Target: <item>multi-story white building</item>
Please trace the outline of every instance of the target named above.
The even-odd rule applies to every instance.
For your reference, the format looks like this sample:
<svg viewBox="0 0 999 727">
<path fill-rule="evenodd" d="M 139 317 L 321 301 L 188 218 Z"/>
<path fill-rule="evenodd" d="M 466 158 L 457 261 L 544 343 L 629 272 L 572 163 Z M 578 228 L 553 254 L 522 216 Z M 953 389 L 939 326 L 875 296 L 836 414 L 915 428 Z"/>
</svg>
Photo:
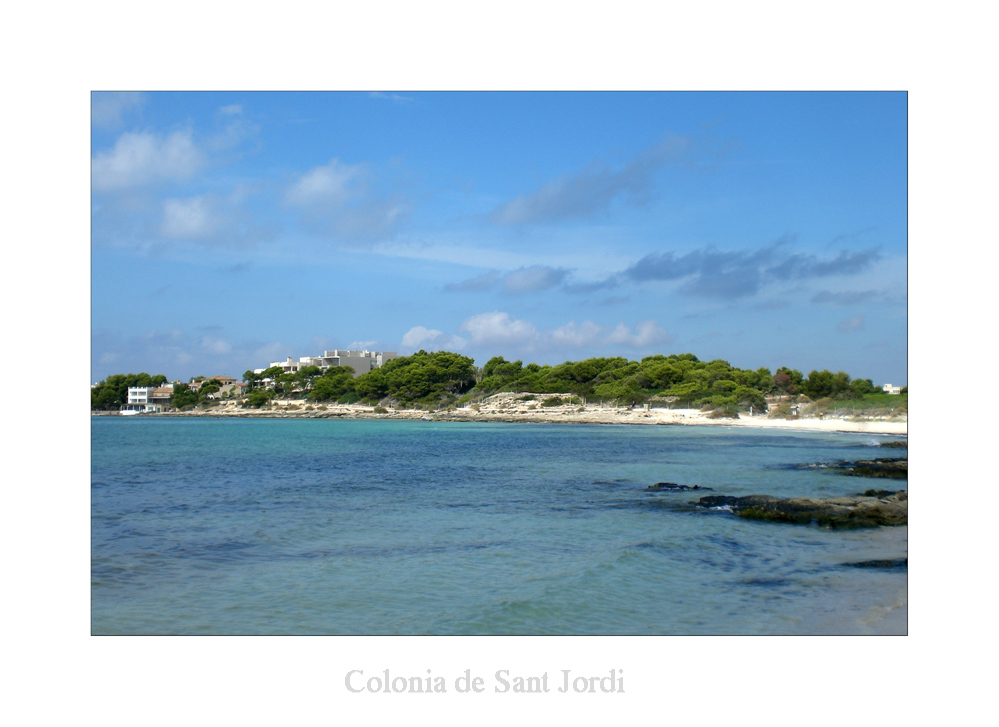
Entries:
<svg viewBox="0 0 999 727">
<path fill-rule="evenodd" d="M 379 352 L 351 350 L 325 350 L 321 356 L 310 356 L 302 357 L 296 362 L 290 356 L 284 362 L 273 362 L 268 366 L 281 368 L 284 373 L 294 373 L 307 366 L 317 366 L 324 371 L 332 366 L 352 366 L 355 378 L 383 365 L 386 361 L 398 357 L 397 352 Z M 266 369 L 256 369 L 254 373 L 261 373 Z"/>
<path fill-rule="evenodd" d="M 381 366 L 387 361 L 398 356 L 396 352 L 377 352 L 350 350 L 323 351 L 323 356 L 315 358 L 321 363 L 314 363 L 324 370 L 332 366 L 351 366 L 354 370 L 354 377 L 359 376 Z"/>
<path fill-rule="evenodd" d="M 891 385 L 893 384 L 885 384 L 883 387 L 883 392 L 892 395 L 900 395 L 902 387 L 896 386 Z"/>
</svg>

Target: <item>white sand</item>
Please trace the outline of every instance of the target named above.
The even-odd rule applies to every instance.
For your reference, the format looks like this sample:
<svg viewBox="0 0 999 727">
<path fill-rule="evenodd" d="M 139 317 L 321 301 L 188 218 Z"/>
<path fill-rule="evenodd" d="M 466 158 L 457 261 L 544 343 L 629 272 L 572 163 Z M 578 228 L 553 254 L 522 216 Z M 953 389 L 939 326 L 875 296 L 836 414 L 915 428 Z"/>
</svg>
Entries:
<svg viewBox="0 0 999 727">
<path fill-rule="evenodd" d="M 824 416 L 816 418 L 785 419 L 741 414 L 738 419 L 710 419 L 702 411 L 693 409 L 631 408 L 624 407 L 563 405 L 554 407 L 541 407 L 538 403 L 550 395 L 535 395 L 535 401 L 516 401 L 525 394 L 503 393 L 490 397 L 477 406 L 444 411 L 398 410 L 389 409 L 388 413 L 378 414 L 370 406 L 329 404 L 312 404 L 306 401 L 276 400 L 271 407 L 258 410 L 241 408 L 232 401 L 210 409 L 187 413 L 180 416 L 248 416 L 376 418 L 438 420 L 613 424 L 680 425 L 736 427 L 747 427 L 787 431 L 856 432 L 875 434 L 907 436 L 907 416 L 873 418 Z"/>
</svg>

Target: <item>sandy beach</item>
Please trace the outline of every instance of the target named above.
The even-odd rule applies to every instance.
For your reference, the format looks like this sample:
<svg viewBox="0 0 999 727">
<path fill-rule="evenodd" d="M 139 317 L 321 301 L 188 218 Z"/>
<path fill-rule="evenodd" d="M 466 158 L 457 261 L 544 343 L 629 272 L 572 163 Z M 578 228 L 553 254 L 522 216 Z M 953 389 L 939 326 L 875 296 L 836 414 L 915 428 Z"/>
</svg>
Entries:
<svg viewBox="0 0 999 727">
<path fill-rule="evenodd" d="M 313 403 L 301 400 L 273 400 L 270 406 L 259 409 L 244 408 L 235 402 L 224 402 L 208 409 L 143 416 L 351 418 L 400 419 L 439 421 L 654 425 L 748 427 L 787 431 L 847 432 L 907 436 L 907 416 L 869 418 L 826 415 L 820 417 L 784 418 L 771 418 L 766 415 L 749 416 L 743 412 L 738 419 L 708 418 L 707 413 L 696 409 L 633 408 L 593 405 L 582 406 L 567 404 L 542 408 L 537 402 L 550 395 L 536 395 L 536 401 L 517 401 L 526 395 L 518 393 L 500 393 L 472 406 L 431 412 L 411 409 L 389 409 L 383 413 L 375 412 L 373 406 Z"/>
</svg>

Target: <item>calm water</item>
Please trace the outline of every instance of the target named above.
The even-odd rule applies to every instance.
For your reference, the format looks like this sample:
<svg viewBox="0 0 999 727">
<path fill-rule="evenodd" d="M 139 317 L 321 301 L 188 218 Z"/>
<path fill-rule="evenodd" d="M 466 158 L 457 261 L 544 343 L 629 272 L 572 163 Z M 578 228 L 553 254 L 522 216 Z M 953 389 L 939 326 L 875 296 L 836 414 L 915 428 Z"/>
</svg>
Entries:
<svg viewBox="0 0 999 727">
<path fill-rule="evenodd" d="M 725 511 L 684 511 L 675 506 L 705 494 L 837 496 L 885 485 L 824 471 L 782 469 L 783 465 L 877 456 L 874 435 L 782 434 L 708 427 L 445 423 L 394 421 L 100 418 L 92 419 L 92 632 L 100 634 L 710 634 L 872 633 L 885 612 L 904 613 L 907 569 L 850 568 L 848 562 L 905 557 L 907 528 L 836 532 L 822 529 L 744 521 Z M 715 493 L 647 493 L 645 487 L 661 480 L 714 487 Z"/>
</svg>

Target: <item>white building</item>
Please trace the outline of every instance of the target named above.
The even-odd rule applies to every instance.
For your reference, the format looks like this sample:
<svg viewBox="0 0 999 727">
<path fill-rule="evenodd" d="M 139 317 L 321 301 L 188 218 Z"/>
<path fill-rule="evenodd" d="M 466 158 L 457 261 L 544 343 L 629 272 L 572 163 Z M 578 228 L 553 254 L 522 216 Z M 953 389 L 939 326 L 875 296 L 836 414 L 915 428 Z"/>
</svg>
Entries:
<svg viewBox="0 0 999 727">
<path fill-rule="evenodd" d="M 399 356 L 394 352 L 378 352 L 350 350 L 326 350 L 321 357 L 316 357 L 317 365 L 324 370 L 332 366 L 352 366 L 355 378 L 383 365 L 387 361 Z"/>
<path fill-rule="evenodd" d="M 891 385 L 893 384 L 885 384 L 883 387 L 883 392 L 892 395 L 900 395 L 902 387 L 896 386 Z"/>
<path fill-rule="evenodd" d="M 321 356 L 310 356 L 302 357 L 296 362 L 289 356 L 284 362 L 273 362 L 268 366 L 281 368 L 284 373 L 294 373 L 307 366 L 316 366 L 323 370 L 336 366 L 352 366 L 355 378 L 383 365 L 387 361 L 398 357 L 397 352 L 379 352 L 351 350 L 325 350 Z M 265 369 L 255 369 L 254 373 L 262 373 Z"/>
</svg>

